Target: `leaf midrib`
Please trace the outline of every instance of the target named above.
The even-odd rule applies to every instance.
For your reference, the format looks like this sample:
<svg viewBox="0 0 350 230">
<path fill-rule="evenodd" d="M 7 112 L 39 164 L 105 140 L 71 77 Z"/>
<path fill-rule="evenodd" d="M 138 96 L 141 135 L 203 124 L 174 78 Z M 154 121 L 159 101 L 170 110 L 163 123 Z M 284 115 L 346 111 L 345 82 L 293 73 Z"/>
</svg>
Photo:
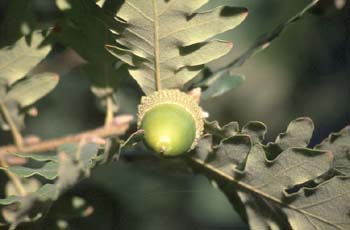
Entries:
<svg viewBox="0 0 350 230">
<path fill-rule="evenodd" d="M 274 202 L 284 207 L 290 208 L 291 209 L 299 213 L 303 214 L 307 217 L 312 217 L 320 221 L 332 226 L 336 228 L 336 229 L 345 230 L 345 229 L 338 225 L 333 223 L 329 220 L 325 219 L 322 217 L 306 211 L 296 207 L 294 205 L 286 204 L 282 202 L 278 199 L 268 194 L 256 189 L 252 186 L 250 185 L 237 180 L 231 176 L 223 172 L 208 164 L 207 164 L 203 161 L 194 157 L 190 157 L 189 159 L 195 163 L 200 165 L 213 172 L 233 182 L 237 185 L 244 189 L 261 196 Z"/>
<path fill-rule="evenodd" d="M 155 64 L 154 62 L 155 72 L 155 85 L 156 91 L 160 91 L 161 89 L 160 62 L 160 57 L 159 38 L 159 30 L 158 13 L 158 9 L 157 0 L 152 0 L 153 11 L 154 17 L 153 23 L 154 29 L 154 56 Z"/>
</svg>

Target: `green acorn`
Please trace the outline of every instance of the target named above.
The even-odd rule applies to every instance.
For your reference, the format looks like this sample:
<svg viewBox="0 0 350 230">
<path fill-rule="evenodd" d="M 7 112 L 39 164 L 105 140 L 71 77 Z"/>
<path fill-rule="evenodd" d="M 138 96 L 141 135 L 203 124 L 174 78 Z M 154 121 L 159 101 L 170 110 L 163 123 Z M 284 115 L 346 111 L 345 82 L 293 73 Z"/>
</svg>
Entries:
<svg viewBox="0 0 350 230">
<path fill-rule="evenodd" d="M 138 127 L 144 130 L 144 139 L 147 146 L 157 153 L 164 156 L 176 156 L 186 152 L 196 146 L 203 131 L 203 127 L 202 110 L 194 99 L 188 95 L 175 89 L 169 89 L 154 92 L 148 96 L 142 98 L 138 110 Z"/>
</svg>

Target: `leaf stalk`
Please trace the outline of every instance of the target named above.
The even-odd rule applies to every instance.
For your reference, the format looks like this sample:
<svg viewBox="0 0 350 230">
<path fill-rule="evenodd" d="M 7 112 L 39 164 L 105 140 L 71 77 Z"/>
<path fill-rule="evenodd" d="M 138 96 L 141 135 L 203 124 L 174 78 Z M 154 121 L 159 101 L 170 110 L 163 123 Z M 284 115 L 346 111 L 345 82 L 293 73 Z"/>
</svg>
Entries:
<svg viewBox="0 0 350 230">
<path fill-rule="evenodd" d="M 12 118 L 3 100 L 1 98 L 0 100 L 0 111 L 3 115 L 5 120 L 8 124 L 10 128 L 15 144 L 19 150 L 23 148 L 23 138 L 17 127 Z"/>
</svg>

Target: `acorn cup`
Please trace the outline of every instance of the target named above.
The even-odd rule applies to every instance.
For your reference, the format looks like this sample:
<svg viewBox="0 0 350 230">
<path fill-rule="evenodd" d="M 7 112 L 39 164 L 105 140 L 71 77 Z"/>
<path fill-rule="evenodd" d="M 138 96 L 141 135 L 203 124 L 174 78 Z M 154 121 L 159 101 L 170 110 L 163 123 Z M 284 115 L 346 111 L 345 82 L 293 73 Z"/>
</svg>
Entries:
<svg viewBox="0 0 350 230">
<path fill-rule="evenodd" d="M 202 111 L 200 107 L 193 97 L 186 94 L 176 89 L 168 89 L 154 92 L 148 96 L 142 97 L 141 102 L 138 108 L 138 128 L 143 129 L 144 131 L 144 141 L 147 146 L 155 152 L 163 156 L 177 156 L 195 148 L 203 131 L 203 126 Z"/>
</svg>

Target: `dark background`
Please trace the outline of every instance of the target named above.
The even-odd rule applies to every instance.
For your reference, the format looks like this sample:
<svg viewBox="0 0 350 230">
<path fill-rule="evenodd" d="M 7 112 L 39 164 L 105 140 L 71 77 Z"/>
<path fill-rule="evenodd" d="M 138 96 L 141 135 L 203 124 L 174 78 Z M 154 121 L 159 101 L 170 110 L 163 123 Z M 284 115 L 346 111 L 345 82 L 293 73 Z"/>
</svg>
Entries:
<svg viewBox="0 0 350 230">
<path fill-rule="evenodd" d="M 268 49 L 249 60 L 244 66 L 237 69 L 237 73 L 243 73 L 246 77 L 244 84 L 225 95 L 205 102 L 201 106 L 210 113 L 210 120 L 218 120 L 222 124 L 232 121 L 238 121 L 241 125 L 251 120 L 258 120 L 267 124 L 269 130 L 267 140 L 273 140 L 280 132 L 284 131 L 290 121 L 296 117 L 307 116 L 313 119 L 316 127 L 311 146 L 320 142 L 331 132 L 338 131 L 350 123 L 350 13 L 348 5 L 339 11 L 332 8 L 332 1 L 323 1 L 327 3 L 300 21 L 290 26 Z M 97 168 L 90 179 L 86 179 L 65 196 L 69 198 L 72 194 L 84 196 L 94 207 L 94 212 L 89 218 L 75 219 L 70 222 L 73 229 L 139 229 L 148 230 L 164 229 L 168 230 L 187 229 L 247 229 L 222 193 L 213 187 L 204 176 L 194 175 L 165 162 L 151 161 L 128 162 L 122 161 Z M 61 76 L 61 81 L 57 88 L 37 104 L 39 117 L 27 119 L 25 134 L 36 134 L 43 138 L 52 138 L 93 128 L 103 124 L 103 114 L 96 109 L 94 96 L 91 92 L 88 78 L 80 68 L 76 68 Z M 250 16 L 240 26 L 231 32 L 220 35 L 220 38 L 233 41 L 234 49 L 227 57 L 210 64 L 215 69 L 227 63 L 251 46 L 257 37 L 293 15 L 305 6 L 309 1 L 268 0 L 260 1 L 211 1 L 216 5 L 223 3 L 248 7 Z M 39 17 L 42 23 L 54 21 L 57 13 L 53 2 L 36 0 L 34 13 Z M 122 97 L 121 113 L 135 113 L 140 95 L 130 89 L 126 88 Z M 45 222 L 38 225 L 36 229 L 54 229 L 55 221 L 61 210 L 55 205 Z M 9 133 L 0 132 L 0 144 L 8 144 L 11 140 Z M 0 24 L 9 1 L 0 0 Z M 65 48 L 60 44 L 56 44 L 55 52 L 50 55 L 50 59 Z M 7 39 L 0 34 L 1 45 Z M 66 201 L 64 196 L 56 205 Z M 6 30 L 17 30 L 9 26 Z"/>
</svg>

